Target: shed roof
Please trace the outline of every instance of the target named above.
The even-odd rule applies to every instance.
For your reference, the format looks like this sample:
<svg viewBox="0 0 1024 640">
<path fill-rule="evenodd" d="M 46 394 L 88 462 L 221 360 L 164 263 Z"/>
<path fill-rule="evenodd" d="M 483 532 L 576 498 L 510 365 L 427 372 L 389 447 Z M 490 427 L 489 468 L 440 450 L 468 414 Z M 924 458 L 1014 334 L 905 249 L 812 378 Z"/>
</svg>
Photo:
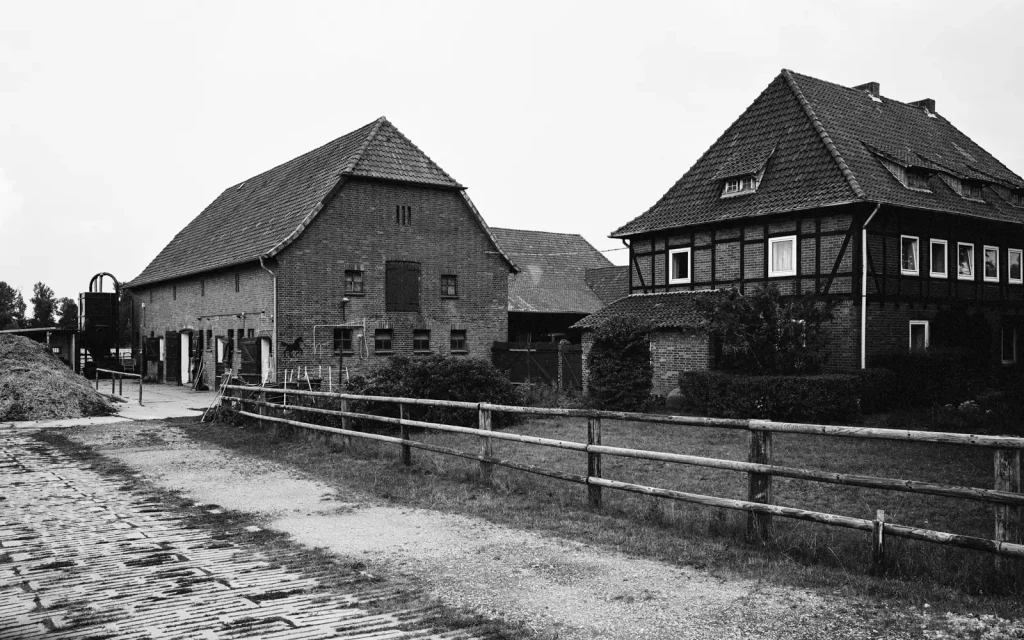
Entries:
<svg viewBox="0 0 1024 640">
<path fill-rule="evenodd" d="M 682 291 L 630 295 L 620 299 L 578 321 L 572 328 L 583 329 L 593 329 L 612 317 L 628 317 L 648 323 L 652 328 L 671 329 L 698 330 L 703 322 L 701 302 L 707 298 L 728 295 L 728 291 L 716 290 Z"/>
</svg>

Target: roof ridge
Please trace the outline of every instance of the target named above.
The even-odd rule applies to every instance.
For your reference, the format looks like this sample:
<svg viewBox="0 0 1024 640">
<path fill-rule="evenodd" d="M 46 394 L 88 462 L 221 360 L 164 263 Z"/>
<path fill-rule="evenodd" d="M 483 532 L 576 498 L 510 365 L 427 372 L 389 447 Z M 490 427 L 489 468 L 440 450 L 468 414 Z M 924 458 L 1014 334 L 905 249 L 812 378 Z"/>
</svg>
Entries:
<svg viewBox="0 0 1024 640">
<path fill-rule="evenodd" d="M 549 235 L 562 235 L 579 237 L 585 240 L 581 234 L 577 233 L 557 232 L 532 229 L 521 229 L 505 227 L 492 227 L 492 229 L 506 231 L 512 231 L 532 233 L 541 233 Z"/>
<path fill-rule="evenodd" d="M 365 146 L 360 149 L 347 172 L 354 172 L 358 165 L 363 159 L 364 154 L 385 123 L 409 145 L 426 159 L 430 165 L 445 177 L 460 188 L 465 188 L 419 147 L 407 136 L 385 117 L 383 116 L 376 121 L 376 125 L 370 136 L 368 136 Z"/>
<path fill-rule="evenodd" d="M 867 199 L 866 194 L 860 186 L 853 173 L 839 152 L 836 146 L 822 124 L 793 76 L 793 72 L 787 69 L 783 69 L 781 74 L 785 79 L 809 119 L 854 193 L 858 198 Z"/>
<path fill-rule="evenodd" d="M 356 152 L 351 156 L 346 164 L 339 170 L 339 174 L 350 173 L 354 171 L 355 167 L 362 158 L 368 148 L 371 141 L 375 138 L 383 123 L 387 122 L 386 117 L 382 116 L 373 122 L 373 127 Z"/>
</svg>

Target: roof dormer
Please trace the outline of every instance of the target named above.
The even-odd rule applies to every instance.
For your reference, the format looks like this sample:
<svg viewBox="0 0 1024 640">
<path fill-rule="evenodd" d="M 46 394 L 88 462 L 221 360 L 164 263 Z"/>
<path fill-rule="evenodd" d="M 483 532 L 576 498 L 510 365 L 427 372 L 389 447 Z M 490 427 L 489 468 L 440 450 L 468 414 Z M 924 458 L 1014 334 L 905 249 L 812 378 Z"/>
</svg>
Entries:
<svg viewBox="0 0 1024 640">
<path fill-rule="evenodd" d="M 751 174 L 724 179 L 723 187 L 721 197 L 725 198 L 752 193 L 756 191 L 759 182 L 757 176 Z"/>
</svg>

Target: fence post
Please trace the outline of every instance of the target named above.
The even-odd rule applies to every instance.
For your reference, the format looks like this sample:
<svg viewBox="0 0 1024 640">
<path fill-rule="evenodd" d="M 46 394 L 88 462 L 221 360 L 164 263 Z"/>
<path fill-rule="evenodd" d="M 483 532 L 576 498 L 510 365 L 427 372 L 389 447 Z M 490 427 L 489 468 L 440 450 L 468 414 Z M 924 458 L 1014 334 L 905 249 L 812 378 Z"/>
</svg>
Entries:
<svg viewBox="0 0 1024 640">
<path fill-rule="evenodd" d="M 95 380 L 95 387 L 98 392 L 99 384 L 99 372 L 98 368 L 94 370 Z"/>
<path fill-rule="evenodd" d="M 402 445 L 402 461 L 405 466 L 410 466 L 412 461 L 411 458 L 411 447 L 407 445 Z M 410 430 L 408 425 L 403 423 L 400 426 L 401 439 L 407 441 L 410 439 Z M 404 421 L 404 420 L 408 419 L 407 412 L 407 406 L 403 403 L 399 403 L 400 415 L 400 419 Z"/>
<path fill-rule="evenodd" d="M 346 431 L 350 429 L 350 418 L 347 416 L 342 416 L 342 429 Z M 349 403 L 348 399 L 341 399 L 341 412 L 349 412 Z M 352 437 L 346 434 L 344 437 L 344 445 L 346 449 L 351 449 L 352 443 Z"/>
<path fill-rule="evenodd" d="M 772 464 L 772 431 L 750 429 L 749 434 L 749 462 L 760 464 Z M 772 503 L 772 475 L 750 472 L 748 476 L 748 501 L 757 503 L 768 504 Z M 772 535 L 772 519 L 770 514 L 751 512 L 748 514 L 747 531 L 748 540 L 758 539 L 762 541 L 768 541 Z"/>
<path fill-rule="evenodd" d="M 1021 475 L 1021 451 L 1017 449 L 996 449 L 994 455 L 994 489 L 1002 491 L 1017 492 L 1022 492 Z M 995 504 L 995 526 L 994 539 L 999 542 L 1008 542 L 1017 543 L 1021 542 L 1022 528 L 1021 516 L 1019 507 L 1003 504 Z M 995 562 L 997 568 L 1012 566 L 1010 562 L 1005 561 L 1001 556 L 996 556 Z"/>
<path fill-rule="evenodd" d="M 481 450 L 480 472 L 481 480 L 486 484 L 491 484 L 493 465 L 489 460 L 493 455 L 492 439 L 487 436 L 482 437 Z M 490 432 L 492 429 L 492 414 L 490 409 L 486 409 L 478 406 L 478 430 Z"/>
<path fill-rule="evenodd" d="M 139 405 L 143 407 L 143 379 L 141 375 L 139 378 Z"/>
<path fill-rule="evenodd" d="M 602 508 L 602 487 L 598 485 L 589 484 L 589 477 L 600 478 L 602 474 L 601 469 L 601 454 L 588 451 L 590 445 L 601 445 L 601 417 L 590 417 L 588 420 L 587 443 L 588 441 L 587 464 L 588 486 L 588 502 L 590 507 L 598 509 Z"/>
<path fill-rule="evenodd" d="M 872 525 L 872 570 L 877 574 L 883 573 L 885 568 L 885 547 L 884 528 L 885 514 L 884 510 L 876 510 L 876 517 Z"/>
<path fill-rule="evenodd" d="M 112 372 L 111 375 L 111 395 L 115 395 L 115 385 L 116 383 L 115 376 Z"/>
<path fill-rule="evenodd" d="M 123 382 L 124 376 L 119 374 L 118 379 L 118 395 L 122 397 L 124 396 L 123 391 Z"/>
</svg>

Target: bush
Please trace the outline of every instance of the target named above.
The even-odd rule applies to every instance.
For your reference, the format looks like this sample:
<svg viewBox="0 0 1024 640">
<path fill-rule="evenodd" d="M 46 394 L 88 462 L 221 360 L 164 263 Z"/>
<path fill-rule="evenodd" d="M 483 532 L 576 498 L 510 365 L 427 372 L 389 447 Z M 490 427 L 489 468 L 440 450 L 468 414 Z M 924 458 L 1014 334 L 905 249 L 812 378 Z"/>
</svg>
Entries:
<svg viewBox="0 0 1024 640">
<path fill-rule="evenodd" d="M 611 317 L 594 329 L 592 345 L 587 356 L 588 377 L 588 395 L 591 403 L 596 409 L 628 411 L 643 411 L 648 407 L 653 383 L 653 370 L 650 357 L 649 327 L 641 321 L 626 317 Z"/>
<path fill-rule="evenodd" d="M 858 418 L 859 376 L 848 374 L 837 374 L 790 376 L 773 375 L 765 376 L 753 376 L 737 375 L 719 371 L 680 373 L 680 394 L 685 405 L 703 415 L 727 418 L 755 418 L 785 421 L 824 423 L 848 422 Z"/>
<path fill-rule="evenodd" d="M 861 413 L 868 414 L 888 411 L 897 407 L 901 404 L 901 396 L 899 392 L 899 382 L 897 374 L 888 368 L 874 367 L 861 370 L 856 374 L 859 379 L 860 401 Z"/>
<path fill-rule="evenodd" d="M 886 354 L 872 360 L 872 366 L 892 370 L 895 375 L 893 389 L 901 404 L 918 406 L 936 404 L 960 403 L 970 399 L 987 385 L 990 372 L 988 362 L 980 360 L 976 349 L 933 348 L 925 352 L 908 352 L 902 351 Z"/>
</svg>

